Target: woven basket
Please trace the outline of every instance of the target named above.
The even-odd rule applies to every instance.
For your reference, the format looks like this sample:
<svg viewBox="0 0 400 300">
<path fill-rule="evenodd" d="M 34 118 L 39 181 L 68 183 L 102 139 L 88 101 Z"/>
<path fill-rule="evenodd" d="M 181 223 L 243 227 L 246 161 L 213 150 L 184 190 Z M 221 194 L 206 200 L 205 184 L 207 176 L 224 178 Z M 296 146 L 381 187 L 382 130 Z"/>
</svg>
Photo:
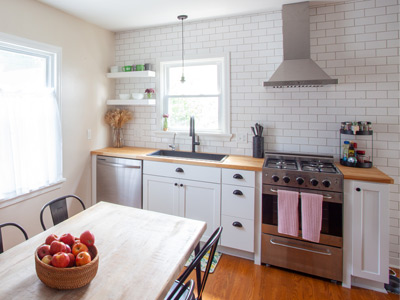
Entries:
<svg viewBox="0 0 400 300">
<path fill-rule="evenodd" d="M 36 271 L 37 275 L 42 282 L 49 287 L 57 289 L 74 289 L 82 287 L 88 284 L 95 276 L 97 272 L 99 260 L 99 256 L 97 250 L 98 249 L 94 246 L 89 247 L 89 252 L 92 258 L 91 262 L 85 265 L 77 267 L 65 268 L 57 268 L 46 264 L 42 262 L 39 258 L 37 254 L 37 248 L 35 254 L 35 261 Z"/>
</svg>

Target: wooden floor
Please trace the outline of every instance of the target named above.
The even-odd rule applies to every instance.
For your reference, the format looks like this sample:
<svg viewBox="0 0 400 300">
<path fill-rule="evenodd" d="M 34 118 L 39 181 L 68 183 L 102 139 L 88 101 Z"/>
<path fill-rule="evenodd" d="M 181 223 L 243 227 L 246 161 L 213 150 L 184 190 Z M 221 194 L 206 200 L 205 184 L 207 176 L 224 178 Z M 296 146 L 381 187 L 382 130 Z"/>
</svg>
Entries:
<svg viewBox="0 0 400 300">
<path fill-rule="evenodd" d="M 203 300 L 221 300 L 225 299 L 234 300 L 260 299 L 299 300 L 319 300 L 330 299 L 339 300 L 343 299 L 362 300 L 384 300 L 388 299 L 393 300 L 400 300 L 400 296 L 393 294 L 386 294 L 354 287 L 351 289 L 344 288 L 339 285 L 326 280 L 300 274 L 273 267 L 269 267 L 256 265 L 251 261 L 223 254 L 214 273 L 209 276 L 203 296 Z M 194 279 L 193 272 L 191 277 Z"/>
</svg>

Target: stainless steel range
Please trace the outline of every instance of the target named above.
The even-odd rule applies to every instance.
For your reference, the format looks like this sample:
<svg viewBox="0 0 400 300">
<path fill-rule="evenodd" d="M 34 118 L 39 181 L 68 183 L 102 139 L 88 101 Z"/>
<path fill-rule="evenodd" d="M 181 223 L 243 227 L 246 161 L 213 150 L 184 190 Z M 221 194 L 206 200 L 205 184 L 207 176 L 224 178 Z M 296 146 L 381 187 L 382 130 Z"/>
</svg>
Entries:
<svg viewBox="0 0 400 300">
<path fill-rule="evenodd" d="M 266 152 L 262 175 L 263 179 L 262 214 L 262 263 L 273 265 L 338 281 L 342 281 L 342 228 L 343 214 L 342 210 L 343 204 L 343 176 L 334 164 L 334 156 L 292 153 Z M 322 226 L 319 244 L 302 239 L 301 222 L 298 236 L 289 236 L 278 232 L 278 190 L 284 190 L 303 192 L 323 195 L 322 216 Z M 299 202 L 299 220 L 301 220 L 301 196 Z"/>
</svg>

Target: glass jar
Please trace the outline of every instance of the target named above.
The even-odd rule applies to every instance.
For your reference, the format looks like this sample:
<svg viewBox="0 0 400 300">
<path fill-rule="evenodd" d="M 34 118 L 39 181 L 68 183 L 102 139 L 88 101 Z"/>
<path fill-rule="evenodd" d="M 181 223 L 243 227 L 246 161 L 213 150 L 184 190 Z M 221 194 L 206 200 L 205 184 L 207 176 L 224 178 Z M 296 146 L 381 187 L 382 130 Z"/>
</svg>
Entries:
<svg viewBox="0 0 400 300">
<path fill-rule="evenodd" d="M 163 119 L 163 131 L 168 131 L 168 119 L 169 118 L 165 117 Z"/>
<path fill-rule="evenodd" d="M 121 128 L 115 128 L 115 126 L 112 130 L 112 139 L 113 147 L 118 148 L 122 148 L 124 145 L 123 133 L 123 129 Z"/>
</svg>

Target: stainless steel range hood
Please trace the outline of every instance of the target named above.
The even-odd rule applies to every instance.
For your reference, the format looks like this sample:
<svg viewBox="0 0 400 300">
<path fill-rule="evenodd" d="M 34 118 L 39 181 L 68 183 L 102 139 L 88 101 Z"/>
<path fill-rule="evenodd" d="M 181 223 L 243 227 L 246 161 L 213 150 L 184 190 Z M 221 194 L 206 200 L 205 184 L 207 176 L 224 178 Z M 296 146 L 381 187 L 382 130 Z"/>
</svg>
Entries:
<svg viewBox="0 0 400 300">
<path fill-rule="evenodd" d="M 263 83 L 264 86 L 282 87 L 302 87 L 319 86 L 338 83 L 338 79 L 333 79 L 322 70 L 310 57 L 310 32 L 309 1 L 305 2 L 283 5 L 282 9 L 283 53 L 283 61 L 276 71 L 271 77 L 269 81 Z"/>
</svg>

